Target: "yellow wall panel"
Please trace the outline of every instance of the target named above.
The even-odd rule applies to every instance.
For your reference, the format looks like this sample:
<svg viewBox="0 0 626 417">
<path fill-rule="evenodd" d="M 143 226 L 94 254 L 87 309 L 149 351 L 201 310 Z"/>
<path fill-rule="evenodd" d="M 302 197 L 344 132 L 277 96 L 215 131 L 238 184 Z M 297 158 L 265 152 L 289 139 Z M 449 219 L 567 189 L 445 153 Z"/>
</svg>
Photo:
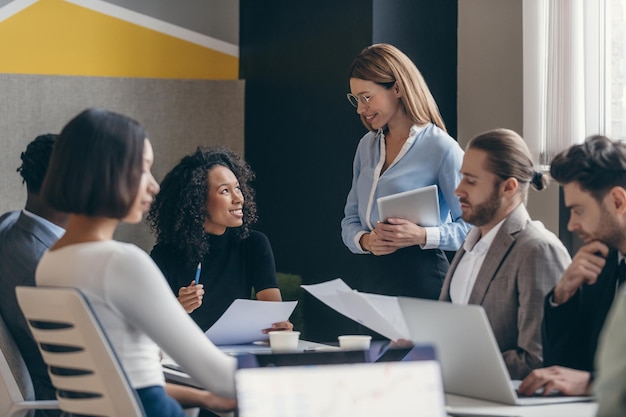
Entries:
<svg viewBox="0 0 626 417">
<path fill-rule="evenodd" d="M 0 72 L 8 73 L 165 78 L 220 79 L 238 79 L 238 58 L 84 8 L 59 0 L 41 0 L 0 23 Z"/>
</svg>

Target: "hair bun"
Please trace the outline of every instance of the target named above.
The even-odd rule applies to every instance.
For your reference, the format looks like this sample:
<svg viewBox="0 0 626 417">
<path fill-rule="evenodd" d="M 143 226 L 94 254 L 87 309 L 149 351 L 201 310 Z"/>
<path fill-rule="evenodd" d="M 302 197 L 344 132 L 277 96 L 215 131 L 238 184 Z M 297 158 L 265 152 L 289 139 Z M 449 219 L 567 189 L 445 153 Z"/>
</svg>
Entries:
<svg viewBox="0 0 626 417">
<path fill-rule="evenodd" d="M 541 190 L 545 188 L 547 184 L 547 180 L 544 179 L 544 174 L 540 171 L 533 170 L 533 176 L 531 182 L 536 190 Z"/>
</svg>

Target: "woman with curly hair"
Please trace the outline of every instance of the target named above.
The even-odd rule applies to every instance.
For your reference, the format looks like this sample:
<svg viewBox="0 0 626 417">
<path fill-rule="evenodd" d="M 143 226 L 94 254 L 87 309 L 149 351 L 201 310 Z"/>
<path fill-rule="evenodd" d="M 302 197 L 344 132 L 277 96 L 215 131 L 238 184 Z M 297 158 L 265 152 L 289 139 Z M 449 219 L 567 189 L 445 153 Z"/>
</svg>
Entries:
<svg viewBox="0 0 626 417">
<path fill-rule="evenodd" d="M 201 328 L 205 331 L 215 323 L 236 298 L 249 299 L 254 289 L 258 301 L 282 301 L 282 296 L 278 288 L 273 254 L 268 238 L 262 233 L 249 228 L 257 219 L 254 191 L 250 184 L 255 175 L 247 163 L 232 151 L 224 148 L 199 148 L 192 154 L 184 157 L 165 177 L 161 185 L 161 190 L 149 212 L 148 221 L 158 240 L 150 255 L 161 269 L 181 304 Z M 291 330 L 294 326 L 289 322 L 274 323 L 270 330 Z M 200 269 L 198 283 L 194 278 Z"/>
</svg>

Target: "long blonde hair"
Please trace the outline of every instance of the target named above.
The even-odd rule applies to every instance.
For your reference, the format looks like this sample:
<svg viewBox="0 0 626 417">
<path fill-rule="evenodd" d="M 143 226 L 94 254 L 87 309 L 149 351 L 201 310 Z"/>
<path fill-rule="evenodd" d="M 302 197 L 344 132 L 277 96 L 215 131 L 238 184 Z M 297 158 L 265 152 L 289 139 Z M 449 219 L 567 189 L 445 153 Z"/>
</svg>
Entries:
<svg viewBox="0 0 626 417">
<path fill-rule="evenodd" d="M 374 44 L 362 50 L 352 63 L 349 73 L 349 78 L 356 78 L 376 83 L 389 90 L 396 84 L 400 94 L 400 102 L 403 110 L 413 123 L 420 126 L 431 122 L 446 132 L 445 126 L 437 105 L 423 77 L 413 62 L 402 52 L 394 46 L 387 44 Z M 370 124 L 366 122 L 365 117 L 361 115 L 362 122 L 370 131 L 374 130 Z"/>
</svg>

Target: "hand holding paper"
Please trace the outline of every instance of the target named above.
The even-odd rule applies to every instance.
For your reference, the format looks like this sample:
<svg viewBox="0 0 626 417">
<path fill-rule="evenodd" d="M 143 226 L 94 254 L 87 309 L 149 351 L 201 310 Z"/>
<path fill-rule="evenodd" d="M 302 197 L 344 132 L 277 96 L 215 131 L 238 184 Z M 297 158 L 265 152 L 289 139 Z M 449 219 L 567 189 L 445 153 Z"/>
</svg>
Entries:
<svg viewBox="0 0 626 417">
<path fill-rule="evenodd" d="M 336 311 L 351 319 L 392 340 L 405 339 L 410 339 L 410 334 L 396 297 L 365 293 L 353 290 L 339 278 L 328 282 L 312 285 L 301 285 L 304 289 Z"/>
<path fill-rule="evenodd" d="M 276 302 L 240 299 L 236 299 L 229 307 L 214 325 L 205 332 L 207 336 L 215 345 L 231 345 L 249 343 L 261 340 L 268 340 L 268 335 L 263 333 L 264 329 L 271 328 L 274 323 L 287 321 L 289 317 L 297 305 L 297 301 Z"/>
</svg>

